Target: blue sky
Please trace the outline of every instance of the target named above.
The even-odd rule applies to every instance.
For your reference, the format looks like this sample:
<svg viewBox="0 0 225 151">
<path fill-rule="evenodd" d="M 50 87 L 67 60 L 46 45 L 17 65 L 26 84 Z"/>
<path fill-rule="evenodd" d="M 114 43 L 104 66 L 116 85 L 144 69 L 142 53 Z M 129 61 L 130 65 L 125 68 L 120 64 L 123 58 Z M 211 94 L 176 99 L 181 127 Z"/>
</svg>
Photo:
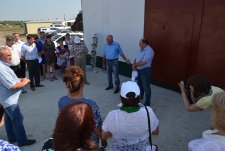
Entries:
<svg viewBox="0 0 225 151">
<path fill-rule="evenodd" d="M 0 21 L 9 20 L 47 20 L 64 19 L 64 13 L 66 19 L 74 19 L 78 13 L 81 9 L 81 0 L 4 0 L 1 2 L 0 11 Z"/>
</svg>

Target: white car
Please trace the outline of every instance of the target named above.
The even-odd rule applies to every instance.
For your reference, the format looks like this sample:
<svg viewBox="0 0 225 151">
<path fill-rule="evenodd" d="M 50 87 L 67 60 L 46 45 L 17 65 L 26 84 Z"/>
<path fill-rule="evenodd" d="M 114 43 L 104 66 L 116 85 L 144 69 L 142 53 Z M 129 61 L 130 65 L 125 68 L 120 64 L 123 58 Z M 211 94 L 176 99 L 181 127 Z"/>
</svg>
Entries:
<svg viewBox="0 0 225 151">
<path fill-rule="evenodd" d="M 68 29 L 66 30 L 60 30 L 58 33 L 58 34 L 63 33 L 76 33 Z"/>
<path fill-rule="evenodd" d="M 48 27 L 39 27 L 37 30 L 38 35 L 40 32 L 45 32 L 46 35 L 50 30 L 50 28 Z"/>
<path fill-rule="evenodd" d="M 56 33 L 56 34 L 60 31 L 58 29 L 54 27 L 50 27 L 49 30 L 48 34 L 52 34 Z"/>
<path fill-rule="evenodd" d="M 59 29 L 60 30 L 72 29 L 68 26 L 65 26 L 61 24 L 53 24 L 49 26 L 52 27 Z"/>
<path fill-rule="evenodd" d="M 56 35 L 51 37 L 51 39 L 55 46 L 56 48 L 59 44 L 59 40 L 63 38 L 65 39 L 66 33 L 59 33 Z M 83 39 L 83 33 L 68 33 L 70 34 L 72 39 L 74 39 L 75 36 L 79 36 L 82 41 Z"/>
<path fill-rule="evenodd" d="M 45 32 L 45 34 L 55 34 L 59 32 L 60 31 L 56 28 L 52 27 L 48 28 L 50 27 L 39 27 L 37 31 L 38 35 L 40 32 Z"/>
</svg>

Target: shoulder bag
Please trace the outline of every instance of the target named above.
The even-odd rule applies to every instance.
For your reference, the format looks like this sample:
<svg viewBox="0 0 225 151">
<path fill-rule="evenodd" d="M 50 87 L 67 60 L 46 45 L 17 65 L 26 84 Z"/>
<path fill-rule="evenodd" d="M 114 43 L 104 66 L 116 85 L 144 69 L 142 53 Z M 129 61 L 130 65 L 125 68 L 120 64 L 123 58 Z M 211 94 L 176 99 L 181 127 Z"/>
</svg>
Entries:
<svg viewBox="0 0 225 151">
<path fill-rule="evenodd" d="M 148 129 L 149 135 L 149 140 L 151 151 L 158 151 L 158 146 L 154 144 L 152 144 L 152 139 L 151 135 L 152 137 L 151 133 L 151 129 L 150 120 L 150 116 L 148 110 L 146 106 L 144 106 L 146 110 L 148 119 L 148 127 L 149 131 Z"/>
</svg>

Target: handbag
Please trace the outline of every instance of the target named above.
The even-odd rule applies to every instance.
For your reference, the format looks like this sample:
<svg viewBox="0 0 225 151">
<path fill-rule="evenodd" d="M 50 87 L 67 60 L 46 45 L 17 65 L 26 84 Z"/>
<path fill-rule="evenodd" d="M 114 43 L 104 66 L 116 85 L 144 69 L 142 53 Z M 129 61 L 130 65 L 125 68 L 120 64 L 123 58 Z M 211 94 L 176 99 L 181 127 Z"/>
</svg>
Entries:
<svg viewBox="0 0 225 151">
<path fill-rule="evenodd" d="M 146 110 L 148 119 L 148 126 L 149 132 L 148 130 L 149 134 L 149 140 L 151 151 L 158 151 L 158 146 L 156 144 L 152 144 L 152 139 L 151 135 L 152 137 L 151 132 L 150 120 L 150 116 L 148 110 L 146 106 L 144 106 Z"/>
</svg>

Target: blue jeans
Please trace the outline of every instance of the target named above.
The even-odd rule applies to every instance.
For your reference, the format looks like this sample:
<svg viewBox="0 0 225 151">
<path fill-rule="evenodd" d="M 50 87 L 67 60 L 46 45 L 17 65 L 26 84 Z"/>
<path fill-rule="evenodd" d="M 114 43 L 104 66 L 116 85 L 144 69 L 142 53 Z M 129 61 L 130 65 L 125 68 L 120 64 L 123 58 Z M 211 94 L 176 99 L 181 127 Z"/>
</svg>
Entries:
<svg viewBox="0 0 225 151">
<path fill-rule="evenodd" d="M 107 67 L 108 77 L 108 82 L 110 87 L 114 86 L 113 85 L 112 78 L 112 72 L 114 75 L 116 88 L 120 89 L 119 88 L 120 84 L 119 73 L 119 68 L 118 59 L 114 59 L 116 60 L 106 60 Z"/>
<path fill-rule="evenodd" d="M 16 105 L 12 105 L 4 109 L 5 111 L 5 127 L 9 143 L 13 143 L 17 141 L 18 144 L 22 144 L 26 142 L 27 140 L 27 138 L 23 123 L 23 117 L 20 111 L 18 104 L 14 104 Z"/>
<path fill-rule="evenodd" d="M 144 104 L 144 105 L 149 106 L 150 106 L 151 102 L 150 104 L 151 94 L 151 89 L 150 85 L 151 81 L 151 69 L 152 68 L 148 67 L 140 70 L 138 70 L 138 76 L 137 78 L 139 87 L 140 87 L 141 94 L 140 94 L 143 99 L 144 94 L 145 92 L 145 96 L 146 100 Z"/>
</svg>

